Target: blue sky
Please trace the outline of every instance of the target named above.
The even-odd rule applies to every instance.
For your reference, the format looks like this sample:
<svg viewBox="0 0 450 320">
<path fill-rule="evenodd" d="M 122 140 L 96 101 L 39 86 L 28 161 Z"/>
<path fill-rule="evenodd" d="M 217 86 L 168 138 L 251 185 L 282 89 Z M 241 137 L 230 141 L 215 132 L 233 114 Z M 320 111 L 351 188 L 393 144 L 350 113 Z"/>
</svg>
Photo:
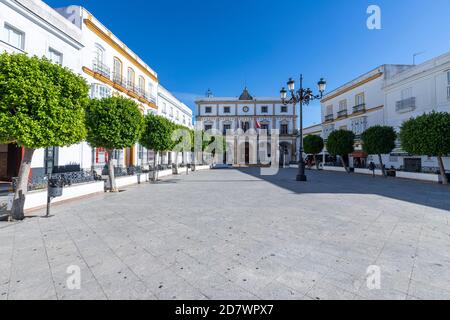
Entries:
<svg viewBox="0 0 450 320">
<path fill-rule="evenodd" d="M 371 0 L 347 0 L 343 1 L 321 0 L 287 0 L 283 1 L 267 0 L 148 0 L 110 1 L 102 0 L 43 0 L 51 6 L 58 7 L 73 4 L 84 6 L 152 67 L 159 74 L 160 82 L 195 110 L 194 96 L 203 96 L 207 89 L 211 88 L 216 96 L 238 96 L 246 83 L 253 95 L 269 96 L 276 95 L 289 77 L 298 77 L 300 73 L 304 74 L 306 85 L 313 87 L 320 77 L 325 77 L 328 82 L 328 89 L 332 89 L 382 64 L 388 63 L 411 64 L 413 53 L 427 51 L 416 59 L 421 62 L 450 50 L 450 0 Z M 380 6 L 382 13 L 382 30 L 370 30 L 366 28 L 367 7 L 372 4 Z M 306 109 L 305 124 L 309 125 L 320 122 L 320 105 L 316 102 Z"/>
</svg>

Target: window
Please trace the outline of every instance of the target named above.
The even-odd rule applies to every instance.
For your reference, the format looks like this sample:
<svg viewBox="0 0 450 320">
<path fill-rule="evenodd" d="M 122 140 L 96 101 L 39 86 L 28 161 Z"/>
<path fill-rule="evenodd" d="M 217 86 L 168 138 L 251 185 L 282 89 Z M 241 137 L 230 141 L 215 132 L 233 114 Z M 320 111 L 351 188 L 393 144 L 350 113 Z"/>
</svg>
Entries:
<svg viewBox="0 0 450 320">
<path fill-rule="evenodd" d="M 250 130 L 250 123 L 248 122 L 243 122 L 242 127 L 243 131 L 246 132 L 249 130 Z"/>
<path fill-rule="evenodd" d="M 329 135 L 335 130 L 335 126 L 333 123 L 332 125 L 324 126 L 323 129 L 323 139 L 328 139 Z"/>
<path fill-rule="evenodd" d="M 223 127 L 223 135 L 226 135 L 228 130 L 231 130 L 231 125 L 229 124 L 224 124 Z"/>
<path fill-rule="evenodd" d="M 287 135 L 288 133 L 288 124 L 281 124 L 280 129 L 280 134 L 283 135 Z"/>
<path fill-rule="evenodd" d="M 355 106 L 360 106 L 365 104 L 365 97 L 364 93 L 362 93 L 355 96 Z"/>
<path fill-rule="evenodd" d="M 114 76 L 115 80 L 122 80 L 122 63 L 119 59 L 115 57 L 114 59 L 114 63 L 113 68 Z"/>
<path fill-rule="evenodd" d="M 269 124 L 261 124 L 261 130 L 266 130 L 268 133 L 269 129 Z"/>
<path fill-rule="evenodd" d="M 212 125 L 205 125 L 205 129 L 203 130 L 208 131 L 212 130 Z"/>
<path fill-rule="evenodd" d="M 224 107 L 224 113 L 230 113 L 231 112 L 230 109 L 231 111 L 230 107 L 226 106 L 228 107 Z"/>
<path fill-rule="evenodd" d="M 48 59 L 54 63 L 57 64 L 62 65 L 63 59 L 63 54 L 51 48 L 49 48 L 48 55 Z"/>
<path fill-rule="evenodd" d="M 139 91 L 143 94 L 145 90 L 145 81 L 144 77 L 140 76 L 139 77 L 138 83 Z"/>
<path fill-rule="evenodd" d="M 134 86 L 135 84 L 135 73 L 133 69 L 132 68 L 128 68 L 127 77 L 128 81 L 128 85 L 130 86 Z"/>
<path fill-rule="evenodd" d="M 288 111 L 288 107 L 286 106 L 281 106 L 281 112 L 283 113 L 287 113 Z"/>
<path fill-rule="evenodd" d="M 328 105 L 326 108 L 326 116 L 334 115 L 333 114 L 333 105 Z"/>
<path fill-rule="evenodd" d="M 262 106 L 261 108 L 261 112 L 264 113 L 268 113 L 268 106 Z"/>
<path fill-rule="evenodd" d="M 406 100 L 412 98 L 412 87 L 408 87 L 410 88 L 403 89 L 401 92 L 401 100 Z"/>
<path fill-rule="evenodd" d="M 21 50 L 24 50 L 25 44 L 25 33 L 15 28 L 8 24 L 5 24 L 5 41 L 12 46 Z"/>
<path fill-rule="evenodd" d="M 174 110 L 172 106 L 171 105 L 170 110 L 169 116 L 172 117 L 174 116 Z"/>
<path fill-rule="evenodd" d="M 100 99 L 104 98 L 111 97 L 111 89 L 108 87 L 104 85 L 100 84 L 92 84 L 90 94 L 92 99 Z"/>
<path fill-rule="evenodd" d="M 176 110 L 176 120 L 179 120 L 179 110 Z"/>
<path fill-rule="evenodd" d="M 101 45 L 97 44 L 95 46 L 95 56 L 96 62 L 103 63 L 104 63 L 104 59 L 105 51 L 103 47 Z"/>
<path fill-rule="evenodd" d="M 183 115 L 183 124 L 186 124 L 186 117 L 187 116 Z"/>
<path fill-rule="evenodd" d="M 450 71 L 448 72 L 447 73 L 447 96 L 450 100 Z"/>
<path fill-rule="evenodd" d="M 339 103 L 339 111 L 342 111 L 347 110 L 347 100 L 341 100 Z"/>
<path fill-rule="evenodd" d="M 163 102 L 162 107 L 162 113 L 166 114 L 167 112 L 167 107 L 166 103 Z"/>
<path fill-rule="evenodd" d="M 360 135 L 366 130 L 367 126 L 367 117 L 362 117 L 354 119 L 353 119 L 351 123 L 352 127 L 352 130 L 355 135 Z"/>
<path fill-rule="evenodd" d="M 205 107 L 205 113 L 212 113 L 212 107 Z"/>
</svg>

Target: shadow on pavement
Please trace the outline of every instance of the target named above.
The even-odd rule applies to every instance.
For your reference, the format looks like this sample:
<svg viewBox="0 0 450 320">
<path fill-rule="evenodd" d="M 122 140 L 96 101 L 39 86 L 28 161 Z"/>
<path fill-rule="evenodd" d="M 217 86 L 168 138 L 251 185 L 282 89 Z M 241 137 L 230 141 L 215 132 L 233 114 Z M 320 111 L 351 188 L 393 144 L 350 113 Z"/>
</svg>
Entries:
<svg viewBox="0 0 450 320">
<path fill-rule="evenodd" d="M 246 174 L 278 186 L 296 193 L 307 194 L 318 194 L 323 193 L 334 194 L 373 194 L 421 205 L 450 211 L 450 187 L 437 184 L 393 178 L 374 177 L 366 175 L 350 174 L 334 172 L 307 170 L 308 182 L 304 183 L 295 181 L 297 169 L 282 169 L 276 175 L 268 176 L 261 176 L 259 168 L 239 168 L 238 170 Z"/>
</svg>

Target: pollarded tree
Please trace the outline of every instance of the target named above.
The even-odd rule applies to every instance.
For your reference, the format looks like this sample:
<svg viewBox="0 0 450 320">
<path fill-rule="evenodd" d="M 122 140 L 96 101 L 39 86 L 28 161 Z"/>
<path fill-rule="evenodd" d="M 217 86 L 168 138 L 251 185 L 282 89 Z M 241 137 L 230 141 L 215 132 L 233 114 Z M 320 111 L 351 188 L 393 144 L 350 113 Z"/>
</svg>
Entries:
<svg viewBox="0 0 450 320">
<path fill-rule="evenodd" d="M 110 192 L 117 192 L 114 169 L 113 152 L 116 149 L 122 149 L 134 146 L 138 140 L 142 132 L 143 126 L 143 117 L 137 104 L 133 101 L 124 97 L 112 97 L 108 98 L 91 100 L 88 106 L 86 114 L 87 138 L 88 143 L 93 147 L 98 148 L 106 148 L 108 155 L 108 171 L 110 183 Z"/>
<path fill-rule="evenodd" d="M 191 130 L 185 126 L 175 124 L 172 134 L 173 147 L 170 149 L 175 152 L 175 170 L 178 175 L 178 163 L 179 153 L 191 152 L 192 145 Z"/>
<path fill-rule="evenodd" d="M 414 119 L 411 119 L 403 123 L 400 134 L 400 138 L 402 147 L 406 152 L 417 155 L 425 155 L 437 157 L 439 164 L 443 184 L 448 184 L 448 179 L 445 172 L 443 157 L 450 155 L 450 113 L 442 112 L 434 112 L 429 114 L 425 114 Z"/>
<path fill-rule="evenodd" d="M 28 180 L 33 155 L 35 150 L 41 148 L 69 146 L 80 142 L 86 137 L 85 118 L 85 108 L 88 101 L 88 86 L 85 80 L 68 69 L 55 64 L 44 58 L 30 57 L 24 54 L 12 54 L 2 53 L 0 57 L 0 140 L 4 143 L 15 143 L 23 148 L 23 152 L 13 204 L 12 217 L 19 220 L 24 219 L 24 209 L 25 197 L 28 187 Z"/>
<path fill-rule="evenodd" d="M 316 167 L 319 168 L 319 165 L 317 161 L 317 154 L 319 154 L 324 148 L 324 143 L 323 139 L 319 136 L 315 135 L 309 135 L 304 138 L 303 145 L 304 143 L 304 149 L 305 153 L 314 155 L 314 160 L 316 164 Z"/>
<path fill-rule="evenodd" d="M 367 154 L 372 155 L 378 155 L 380 164 L 382 169 L 383 176 L 386 176 L 386 171 L 383 164 L 382 158 L 382 154 L 390 154 L 395 147 L 395 142 L 397 138 L 397 135 L 393 127 L 386 126 L 373 126 L 366 130 L 362 135 L 362 139 L 363 149 Z"/>
<path fill-rule="evenodd" d="M 348 155 L 354 152 L 354 144 L 355 136 L 353 132 L 346 130 L 338 130 L 334 131 L 329 135 L 327 143 L 327 149 L 329 153 L 333 156 L 340 156 L 343 165 L 347 173 L 350 173 L 346 159 Z"/>
<path fill-rule="evenodd" d="M 155 175 L 153 179 L 156 181 L 158 180 L 158 176 L 157 159 L 161 152 L 170 151 L 174 146 L 174 142 L 172 139 L 172 134 L 174 130 L 174 124 L 164 117 L 152 114 L 148 114 L 145 118 L 144 123 L 144 129 L 140 139 L 140 144 L 146 148 L 155 152 L 154 161 Z"/>
</svg>

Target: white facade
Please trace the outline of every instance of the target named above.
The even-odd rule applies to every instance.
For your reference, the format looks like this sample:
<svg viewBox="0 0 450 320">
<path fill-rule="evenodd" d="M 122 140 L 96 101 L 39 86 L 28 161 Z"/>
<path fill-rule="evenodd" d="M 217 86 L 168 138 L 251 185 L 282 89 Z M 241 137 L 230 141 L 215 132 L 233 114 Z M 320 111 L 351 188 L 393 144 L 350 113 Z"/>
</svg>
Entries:
<svg viewBox="0 0 450 320">
<path fill-rule="evenodd" d="M 81 73 L 82 58 L 80 54 L 84 47 L 80 30 L 70 23 L 55 11 L 40 0 L 0 0 L 0 51 L 5 51 L 9 53 L 25 53 L 31 56 L 46 57 L 53 61 L 71 69 L 76 73 Z M 18 168 L 11 163 L 11 153 L 15 153 L 19 150 L 13 150 L 12 146 L 2 145 L 0 149 L 0 178 L 16 175 Z M 53 149 L 48 152 L 42 149 L 35 152 L 32 163 L 32 174 L 43 174 L 46 166 L 46 155 L 54 154 Z M 70 154 L 70 159 L 66 159 L 72 150 L 68 150 L 68 153 L 60 153 L 56 156 L 62 163 L 82 163 L 85 156 L 84 148 L 75 150 L 78 152 Z"/>
<path fill-rule="evenodd" d="M 191 129 L 193 128 L 192 120 L 193 112 L 189 107 L 179 100 L 171 93 L 161 85 L 159 85 L 158 88 L 157 105 L 158 103 L 158 115 L 162 116 L 179 125 L 181 125 Z M 161 159 L 157 159 L 163 164 L 180 163 L 186 163 L 190 157 L 190 153 L 183 154 L 178 152 L 178 159 L 176 159 L 177 155 L 176 152 L 166 152 L 161 155 Z"/>
<path fill-rule="evenodd" d="M 384 87 L 385 104 L 384 113 L 384 124 L 394 127 L 398 133 L 403 122 L 411 118 L 435 111 L 438 112 L 450 112 L 450 52 L 409 69 L 386 81 Z M 438 167 L 437 159 L 433 157 L 408 155 L 404 153 L 399 144 L 399 148 L 390 155 L 384 158 L 388 166 L 401 167 L 405 167 L 405 158 L 407 162 L 415 162 L 422 167 L 422 171 L 436 171 Z M 444 161 L 445 168 L 450 171 L 450 159 L 448 156 Z"/>
<path fill-rule="evenodd" d="M 236 130 L 241 129 L 245 131 L 252 129 L 257 130 L 259 125 L 269 133 L 274 130 L 278 130 L 280 135 L 280 145 L 284 150 L 283 154 L 287 155 L 285 161 L 288 163 L 296 160 L 297 120 L 296 109 L 291 105 L 283 105 L 280 98 L 270 97 L 252 97 L 246 87 L 240 97 L 214 97 L 210 95 L 206 97 L 197 99 L 196 126 L 206 131 L 213 130 L 225 134 L 227 130 Z"/>
<path fill-rule="evenodd" d="M 0 50 L 12 53 L 26 53 L 30 55 L 45 56 L 55 62 L 69 68 L 76 73 L 84 76 L 91 88 L 90 93 L 91 98 L 101 98 L 120 95 L 131 99 L 137 103 L 143 115 L 150 113 L 158 113 L 158 98 L 167 97 L 176 104 L 175 122 L 179 111 L 180 125 L 185 122 L 187 126 L 192 126 L 192 113 L 189 108 L 170 94 L 167 90 L 160 86 L 157 73 L 153 70 L 89 12 L 81 6 L 75 6 L 53 9 L 40 0 L 0 0 Z M 82 169 L 102 169 L 106 163 L 106 150 L 98 148 L 94 149 L 84 142 L 79 144 L 63 148 L 49 148 L 45 150 L 37 150 L 33 156 L 32 173 L 37 176 L 43 175 L 50 167 L 73 165 Z M 145 166 L 152 162 L 153 153 L 137 145 L 123 150 L 116 150 L 114 155 L 120 167 Z M 14 145 L 0 145 L 0 178 L 10 178 L 18 175 L 18 161 L 21 157 L 21 150 Z"/>
</svg>

